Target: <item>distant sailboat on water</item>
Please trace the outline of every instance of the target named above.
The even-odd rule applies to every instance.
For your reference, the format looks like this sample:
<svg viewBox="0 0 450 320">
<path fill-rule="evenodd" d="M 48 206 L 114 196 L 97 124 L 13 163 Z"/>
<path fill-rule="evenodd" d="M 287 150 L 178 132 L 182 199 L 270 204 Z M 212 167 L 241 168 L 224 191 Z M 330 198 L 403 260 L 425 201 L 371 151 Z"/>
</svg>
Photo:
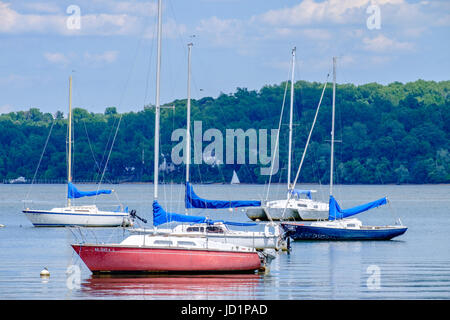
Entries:
<svg viewBox="0 0 450 320">
<path fill-rule="evenodd" d="M 231 184 L 240 184 L 240 181 L 237 174 L 235 170 L 234 169 L 232 179 L 230 183 Z"/>
</svg>

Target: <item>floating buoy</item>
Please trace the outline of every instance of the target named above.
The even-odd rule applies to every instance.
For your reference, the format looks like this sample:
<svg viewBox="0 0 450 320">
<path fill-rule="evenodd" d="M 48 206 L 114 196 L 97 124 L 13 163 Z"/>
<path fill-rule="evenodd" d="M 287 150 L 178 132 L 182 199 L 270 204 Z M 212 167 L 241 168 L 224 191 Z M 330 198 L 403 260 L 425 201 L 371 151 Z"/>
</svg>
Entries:
<svg viewBox="0 0 450 320">
<path fill-rule="evenodd" d="M 46 267 L 40 272 L 40 276 L 43 277 L 49 277 L 50 275 L 50 274 L 47 268 Z"/>
</svg>

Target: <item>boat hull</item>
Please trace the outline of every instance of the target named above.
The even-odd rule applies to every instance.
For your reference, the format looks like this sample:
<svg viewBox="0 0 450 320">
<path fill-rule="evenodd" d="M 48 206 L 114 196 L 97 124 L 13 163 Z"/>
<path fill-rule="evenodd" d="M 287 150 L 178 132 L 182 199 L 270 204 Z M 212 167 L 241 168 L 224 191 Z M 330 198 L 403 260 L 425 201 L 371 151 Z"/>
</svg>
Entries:
<svg viewBox="0 0 450 320">
<path fill-rule="evenodd" d="M 345 240 L 388 240 L 401 235 L 406 232 L 407 227 L 383 227 L 355 229 L 312 226 L 292 223 L 282 223 L 281 225 L 283 228 L 293 240 L 336 240 L 340 241 Z"/>
<path fill-rule="evenodd" d="M 226 272 L 252 272 L 261 269 L 261 260 L 257 252 L 237 252 L 217 250 L 197 249 L 163 248 L 146 247 L 141 246 L 94 245 L 88 244 L 83 245 L 72 245 L 73 248 L 93 274 L 104 273 L 164 273 L 207 272 L 219 273 Z"/>
<path fill-rule="evenodd" d="M 277 208 L 257 207 L 255 208 L 248 208 L 246 211 L 247 217 L 254 221 L 270 221 L 269 214 L 273 222 L 274 221 L 314 221 L 328 219 L 328 211 L 320 211 L 300 210 L 287 208 L 283 215 L 284 208 Z"/>
<path fill-rule="evenodd" d="M 131 223 L 128 217 L 128 214 L 122 213 L 107 212 L 95 213 L 69 213 L 40 210 L 32 210 L 28 209 L 22 211 L 35 227 L 60 227 L 71 226 L 94 227 L 106 227 L 129 226 Z"/>
</svg>

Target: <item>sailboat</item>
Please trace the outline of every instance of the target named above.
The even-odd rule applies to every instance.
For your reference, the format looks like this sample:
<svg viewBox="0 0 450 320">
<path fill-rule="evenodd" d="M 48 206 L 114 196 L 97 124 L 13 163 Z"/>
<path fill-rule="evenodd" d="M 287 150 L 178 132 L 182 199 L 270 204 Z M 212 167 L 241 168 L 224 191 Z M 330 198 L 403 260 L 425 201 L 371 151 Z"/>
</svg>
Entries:
<svg viewBox="0 0 450 320">
<path fill-rule="evenodd" d="M 331 148 L 330 173 L 330 193 L 329 204 L 328 221 L 319 221 L 313 222 L 308 225 L 294 222 L 283 222 L 280 224 L 293 240 L 388 240 L 406 233 L 407 227 L 402 226 L 364 226 L 360 220 L 355 218 L 347 218 L 349 217 L 383 205 L 387 204 L 387 199 L 386 197 L 361 205 L 347 209 L 341 209 L 333 195 L 334 139 L 335 105 L 336 77 L 336 58 L 333 56 L 333 88 L 332 111 Z"/>
<path fill-rule="evenodd" d="M 235 170 L 233 170 L 233 174 L 230 184 L 240 184 L 240 181 Z"/>
<path fill-rule="evenodd" d="M 102 194 L 111 194 L 113 190 L 104 189 L 93 191 L 79 191 L 72 182 L 72 167 L 71 163 L 72 153 L 72 109 L 71 105 L 72 87 L 72 78 L 70 75 L 69 80 L 69 89 L 68 142 L 68 177 L 67 207 L 54 208 L 50 210 L 42 210 L 26 208 L 22 211 L 35 227 L 55 227 L 70 226 L 93 227 L 112 227 L 123 226 L 125 227 L 133 225 L 133 219 L 127 211 L 120 206 L 117 211 L 102 211 L 98 209 L 96 205 L 88 205 L 76 206 L 71 203 L 72 199 L 90 196 L 96 196 Z"/>
<path fill-rule="evenodd" d="M 138 272 L 142 273 L 179 272 L 213 272 L 217 273 L 230 272 L 252 272 L 266 268 L 271 259 L 269 255 L 257 251 L 253 248 L 227 243 L 214 241 L 206 237 L 184 237 L 169 235 L 157 235 L 145 234 L 132 234 L 119 243 L 101 244 L 75 244 L 71 246 L 93 273 L 109 273 L 120 272 L 133 273 Z M 160 71 L 161 61 L 162 7 L 161 0 L 158 0 L 158 40 L 155 117 L 155 137 L 154 192 L 153 213 L 157 213 L 162 208 L 158 202 L 159 141 L 160 119 Z"/>
<path fill-rule="evenodd" d="M 262 206 L 249 208 L 246 211 L 247 216 L 252 220 L 261 221 L 287 221 L 292 220 L 296 221 L 303 220 L 313 220 L 326 219 L 328 211 L 328 204 L 323 202 L 317 201 L 312 198 L 312 193 L 318 192 L 315 190 L 304 190 L 294 189 L 291 180 L 292 139 L 293 129 L 293 113 L 294 91 L 294 79 L 295 61 L 296 49 L 295 46 L 292 50 L 290 104 L 289 131 L 288 156 L 287 181 L 287 198 L 278 200 L 266 201 Z"/>
</svg>

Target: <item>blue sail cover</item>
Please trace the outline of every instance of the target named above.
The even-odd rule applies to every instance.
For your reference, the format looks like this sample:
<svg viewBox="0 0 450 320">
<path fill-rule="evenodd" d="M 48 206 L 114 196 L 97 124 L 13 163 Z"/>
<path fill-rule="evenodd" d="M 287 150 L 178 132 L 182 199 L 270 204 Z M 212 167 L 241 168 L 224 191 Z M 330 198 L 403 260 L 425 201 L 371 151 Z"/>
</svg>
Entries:
<svg viewBox="0 0 450 320">
<path fill-rule="evenodd" d="M 95 191 L 81 191 L 76 188 L 73 184 L 69 182 L 68 185 L 68 198 L 70 199 L 79 198 L 87 196 L 94 196 L 100 194 L 110 194 L 111 192 L 111 190 L 106 190 L 106 189 Z"/>
<path fill-rule="evenodd" d="M 153 221 L 154 227 L 165 223 L 176 222 L 181 222 L 204 223 L 213 224 L 216 222 L 221 222 L 225 224 L 237 226 L 250 226 L 257 225 L 254 223 L 246 223 L 232 222 L 220 220 L 211 220 L 203 216 L 193 216 L 174 213 L 166 212 L 156 200 L 153 203 Z"/>
<path fill-rule="evenodd" d="M 301 196 L 300 195 L 304 194 L 310 199 L 312 199 L 311 192 L 311 190 L 305 190 L 295 189 L 291 190 L 291 192 L 293 195 Z"/>
<path fill-rule="evenodd" d="M 237 200 L 233 201 L 219 200 L 209 200 L 198 197 L 195 193 L 192 186 L 186 181 L 186 185 L 185 206 L 187 208 L 192 208 L 215 209 L 227 208 L 246 207 L 257 207 L 261 206 L 261 201 L 241 200 L 237 201 Z"/>
<path fill-rule="evenodd" d="M 386 197 L 361 205 L 357 206 L 347 209 L 341 209 L 334 197 L 330 195 L 329 208 L 329 220 L 331 221 L 336 219 L 340 219 L 355 215 L 362 212 L 387 204 L 387 200 Z"/>
<path fill-rule="evenodd" d="M 156 200 L 153 203 L 153 222 L 154 226 L 156 226 L 174 221 L 181 222 L 186 222 L 201 223 L 206 222 L 206 217 L 196 216 L 191 216 L 174 213 L 166 212 Z"/>
</svg>

